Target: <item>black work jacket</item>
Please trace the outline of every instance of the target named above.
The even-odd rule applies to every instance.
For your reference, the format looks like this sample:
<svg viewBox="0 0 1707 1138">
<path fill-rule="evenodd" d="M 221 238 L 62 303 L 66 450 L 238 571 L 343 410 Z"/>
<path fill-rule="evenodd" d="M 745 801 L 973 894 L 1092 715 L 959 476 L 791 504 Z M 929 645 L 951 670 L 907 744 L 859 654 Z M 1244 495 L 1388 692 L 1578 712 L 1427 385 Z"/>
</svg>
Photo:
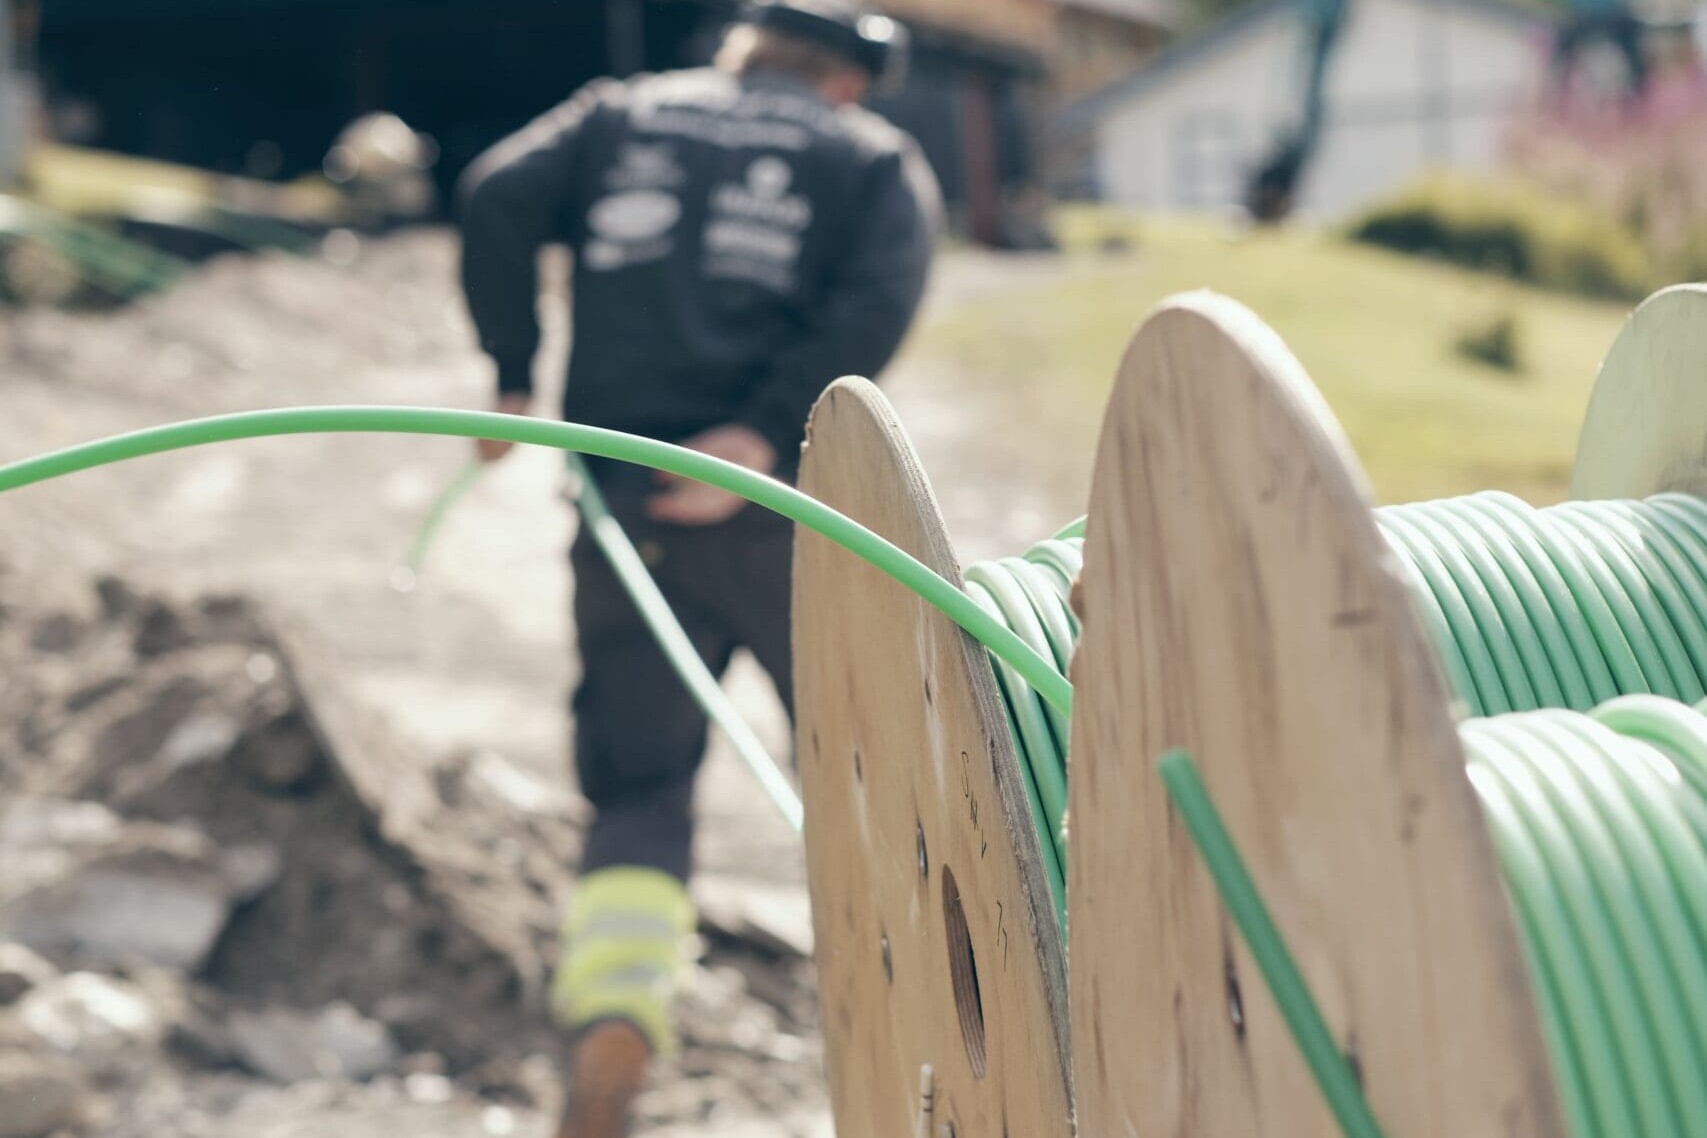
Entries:
<svg viewBox="0 0 1707 1138">
<path fill-rule="evenodd" d="M 775 446 L 784 477 L 794 470 L 808 412 L 827 384 L 843 374 L 877 375 L 896 351 L 917 309 L 925 285 L 939 209 L 937 187 L 913 140 L 867 110 L 830 107 L 808 86 L 773 76 L 738 77 L 708 68 L 595 83 L 479 158 L 463 181 L 463 287 L 483 348 L 496 362 L 500 390 L 528 393 L 538 341 L 536 254 L 545 243 L 565 242 L 575 255 L 571 293 L 573 337 L 563 414 L 569 419 L 677 442 L 716 424 L 751 425 Z"/>
</svg>

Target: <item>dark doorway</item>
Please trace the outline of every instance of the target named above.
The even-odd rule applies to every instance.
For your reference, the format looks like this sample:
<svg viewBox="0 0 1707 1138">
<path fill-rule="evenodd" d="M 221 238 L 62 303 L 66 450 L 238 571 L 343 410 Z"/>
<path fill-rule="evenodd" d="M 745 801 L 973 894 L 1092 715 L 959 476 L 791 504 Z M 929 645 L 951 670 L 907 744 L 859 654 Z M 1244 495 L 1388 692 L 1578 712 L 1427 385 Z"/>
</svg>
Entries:
<svg viewBox="0 0 1707 1138">
<path fill-rule="evenodd" d="M 54 104 L 70 107 L 80 143 L 225 171 L 289 177 L 316 169 L 339 130 L 362 113 L 385 109 L 435 138 L 441 147 L 440 177 L 447 184 L 485 147 L 598 75 L 689 65 L 723 15 L 714 0 L 184 0 L 51 0 L 42 14 L 38 61 Z"/>
</svg>

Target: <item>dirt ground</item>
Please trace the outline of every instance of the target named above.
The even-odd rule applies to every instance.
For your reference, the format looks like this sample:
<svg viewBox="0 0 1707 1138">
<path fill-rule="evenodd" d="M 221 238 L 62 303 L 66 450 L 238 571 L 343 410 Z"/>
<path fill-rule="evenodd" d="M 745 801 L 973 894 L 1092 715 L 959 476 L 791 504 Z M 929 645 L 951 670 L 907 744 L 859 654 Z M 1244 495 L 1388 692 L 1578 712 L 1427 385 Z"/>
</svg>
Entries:
<svg viewBox="0 0 1707 1138">
<path fill-rule="evenodd" d="M 0 497 L 0 850 L 9 838 L 43 865 L 36 888 L 59 905 L 141 879 L 164 911 L 213 914 L 205 953 L 169 964 L 92 951 L 89 936 L 47 961 L 13 968 L 25 993 L 7 1000 L 7 958 L 0 952 L 0 1089 L 9 1047 L 73 1004 L 83 1018 L 48 1050 L 78 1102 L 77 1128 L 98 1135 L 539 1135 L 554 1107 L 555 1034 L 540 1019 L 540 994 L 585 811 L 569 784 L 564 696 L 575 676 L 565 623 L 567 512 L 555 497 L 560 457 L 521 450 L 486 476 L 446 525 L 414 592 L 398 593 L 390 580 L 425 506 L 467 457 L 459 440 L 346 437 L 269 440 L 156 458 Z M 489 379 L 456 296 L 451 235 L 425 230 L 366 244 L 351 264 L 277 257 L 218 260 L 173 292 L 109 315 L 33 311 L 0 315 L 0 459 L 196 414 L 331 401 L 484 407 Z M 800 848 L 724 748 L 716 747 L 700 792 L 702 946 L 683 1016 L 686 1047 L 641 1104 L 645 1134 L 821 1135 L 829 1132 L 812 995 Z M 1046 389 L 996 390 L 925 350 L 911 351 L 886 383 L 936 479 L 951 528 L 969 558 L 1013 550 L 1080 511 L 1095 425 L 1078 412 L 1051 412 Z M 930 304 L 935 316 L 1066 270 L 1056 262 L 963 254 L 944 258 Z M 727 682 L 770 746 L 785 753 L 788 730 L 763 674 L 739 662 Z M 284 1057 L 254 1054 L 260 1036 L 334 1032 L 302 1074 Z M 90 1041 L 119 1029 L 88 1010 L 117 1002 L 149 1010 L 114 1054 Z M 542 385 L 554 389 L 566 321 L 548 297 Z M 32 832 L 37 820 L 63 818 L 70 838 Z"/>
</svg>

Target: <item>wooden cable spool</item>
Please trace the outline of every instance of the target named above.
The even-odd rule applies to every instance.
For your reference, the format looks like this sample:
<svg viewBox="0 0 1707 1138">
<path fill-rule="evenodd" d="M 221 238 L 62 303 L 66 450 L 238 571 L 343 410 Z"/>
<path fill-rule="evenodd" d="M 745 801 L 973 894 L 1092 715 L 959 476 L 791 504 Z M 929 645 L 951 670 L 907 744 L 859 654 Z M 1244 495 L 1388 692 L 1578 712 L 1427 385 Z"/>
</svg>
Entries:
<svg viewBox="0 0 1707 1138">
<path fill-rule="evenodd" d="M 1571 485 L 1573 499 L 1638 498 L 1675 490 L 1707 497 L 1707 285 L 1693 284 L 1666 289 L 1649 298 L 1629 317 L 1602 365 L 1586 414 Z"/>
<path fill-rule="evenodd" d="M 1063 1138 L 1071 1132 L 1063 950 L 1034 826 L 996 682 L 983 648 L 892 579 L 803 529 L 795 545 L 794 612 L 797 736 L 827 1069 L 839 1138 L 903 1138 L 920 1132 L 921 1067 L 934 1071 L 934 1108 L 928 1138 Z M 845 378 L 831 387 L 813 412 L 801 474 L 803 490 L 868 526 L 954 581 L 961 574 L 930 486 L 888 403 L 871 383 Z"/>
<path fill-rule="evenodd" d="M 1154 763 L 1170 747 L 1188 748 L 1388 1138 L 1558 1138 L 1564 1131 L 1518 938 L 1484 822 L 1465 771 L 1446 682 L 1374 517 L 1364 478 L 1327 406 L 1277 335 L 1236 302 L 1202 292 L 1168 301 L 1138 331 L 1119 370 L 1096 461 L 1079 603 L 1084 629 L 1075 663 L 1069 883 L 1071 1041 L 1079 1128 L 1086 1135 L 1155 1138 L 1329 1138 L 1340 1133 L 1187 833 L 1174 816 Z"/>
</svg>

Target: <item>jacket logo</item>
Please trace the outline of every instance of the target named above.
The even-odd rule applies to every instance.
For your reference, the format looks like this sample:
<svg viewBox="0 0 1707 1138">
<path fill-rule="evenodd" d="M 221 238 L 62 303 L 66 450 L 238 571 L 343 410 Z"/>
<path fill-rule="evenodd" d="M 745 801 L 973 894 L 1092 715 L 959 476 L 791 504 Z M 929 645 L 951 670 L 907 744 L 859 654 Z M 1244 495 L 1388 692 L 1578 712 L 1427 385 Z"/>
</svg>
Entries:
<svg viewBox="0 0 1707 1138">
<path fill-rule="evenodd" d="M 774 157 L 763 157 L 754 161 L 749 167 L 746 180 L 748 189 L 753 196 L 761 200 L 778 201 L 785 194 L 793 179 L 793 170 L 785 161 Z"/>
<path fill-rule="evenodd" d="M 814 216 L 811 204 L 804 196 L 788 193 L 794 177 L 794 170 L 786 161 L 773 156 L 759 157 L 749 165 L 743 183 L 725 183 L 715 191 L 712 203 L 714 212 L 723 216 L 794 232 L 805 230 Z"/>
<path fill-rule="evenodd" d="M 703 235 L 703 270 L 709 278 L 746 281 L 783 294 L 798 289 L 798 265 L 803 249 L 803 236 L 814 216 L 813 204 L 803 195 L 790 192 L 795 180 L 795 168 L 783 158 L 766 155 L 750 162 L 741 181 L 730 181 L 718 186 L 711 196 L 711 216 Z"/>
<path fill-rule="evenodd" d="M 616 241 L 633 242 L 649 240 L 661 236 L 675 225 L 682 213 L 682 203 L 675 195 L 654 190 L 634 190 L 608 196 L 595 203 L 588 213 L 588 226 L 600 236 Z"/>
<path fill-rule="evenodd" d="M 629 143 L 622 148 L 617 164 L 606 173 L 603 181 L 610 189 L 674 188 L 681 186 L 686 180 L 685 173 L 675 157 L 675 147 L 668 143 L 643 144 Z"/>
<path fill-rule="evenodd" d="M 670 233 L 682 216 L 682 201 L 675 195 L 661 190 L 635 189 L 608 195 L 594 204 L 588 212 L 587 223 L 592 235 L 584 249 L 585 263 L 590 270 L 605 271 L 666 258 L 674 247 Z"/>
</svg>

